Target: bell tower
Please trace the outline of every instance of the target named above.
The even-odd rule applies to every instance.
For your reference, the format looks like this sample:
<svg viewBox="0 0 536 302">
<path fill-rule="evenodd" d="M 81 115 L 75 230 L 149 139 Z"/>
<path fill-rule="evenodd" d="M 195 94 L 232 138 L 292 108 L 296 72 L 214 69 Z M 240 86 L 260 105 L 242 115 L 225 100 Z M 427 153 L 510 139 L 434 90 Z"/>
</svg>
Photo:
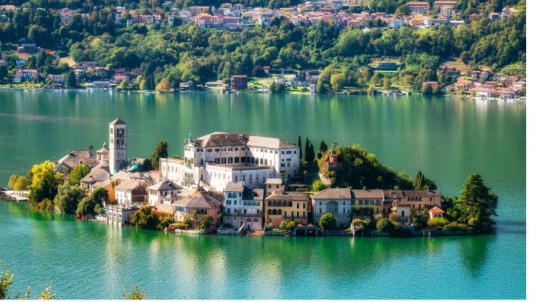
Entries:
<svg viewBox="0 0 536 302">
<path fill-rule="evenodd" d="M 118 118 L 109 124 L 109 166 L 111 174 L 116 174 L 120 170 L 127 165 L 127 138 L 128 134 L 127 125 L 125 122 Z"/>
</svg>

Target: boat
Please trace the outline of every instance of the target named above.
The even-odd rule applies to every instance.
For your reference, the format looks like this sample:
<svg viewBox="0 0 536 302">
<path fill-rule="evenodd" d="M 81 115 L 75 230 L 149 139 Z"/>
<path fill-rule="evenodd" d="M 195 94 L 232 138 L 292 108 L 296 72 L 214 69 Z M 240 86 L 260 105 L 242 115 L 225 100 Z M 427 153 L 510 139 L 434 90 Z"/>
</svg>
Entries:
<svg viewBox="0 0 536 302">
<path fill-rule="evenodd" d="M 85 216 L 76 216 L 75 219 L 84 219 L 87 217 Z"/>
</svg>

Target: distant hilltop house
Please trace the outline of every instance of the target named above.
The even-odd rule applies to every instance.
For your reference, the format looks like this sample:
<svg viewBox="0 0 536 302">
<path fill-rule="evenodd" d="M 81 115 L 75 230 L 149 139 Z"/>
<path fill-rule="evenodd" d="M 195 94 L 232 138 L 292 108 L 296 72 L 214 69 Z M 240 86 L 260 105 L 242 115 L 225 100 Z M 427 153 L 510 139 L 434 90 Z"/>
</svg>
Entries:
<svg viewBox="0 0 536 302">
<path fill-rule="evenodd" d="M 376 71 L 396 71 L 400 66 L 400 65 L 393 62 L 382 62 L 384 63 L 380 63 L 372 67 L 373 70 Z"/>
<path fill-rule="evenodd" d="M 35 80 L 37 75 L 37 70 L 33 69 L 19 69 L 21 70 L 17 70 L 17 71 L 14 78 L 13 79 L 13 83 L 18 83 L 23 82 L 27 80 Z"/>
<path fill-rule="evenodd" d="M 407 2 L 406 5 L 408 5 L 411 11 L 417 13 L 424 12 L 428 12 L 430 9 L 430 4 L 427 2 Z"/>
<path fill-rule="evenodd" d="M 22 46 L 17 47 L 17 53 L 20 54 L 35 54 L 39 53 L 40 49 L 40 47 L 37 47 L 36 44 L 31 43 L 27 43 L 25 44 L 20 45 Z"/>
<path fill-rule="evenodd" d="M 231 75 L 231 89 L 234 90 L 243 90 L 247 89 L 247 82 L 248 78 L 247 75 Z"/>
</svg>

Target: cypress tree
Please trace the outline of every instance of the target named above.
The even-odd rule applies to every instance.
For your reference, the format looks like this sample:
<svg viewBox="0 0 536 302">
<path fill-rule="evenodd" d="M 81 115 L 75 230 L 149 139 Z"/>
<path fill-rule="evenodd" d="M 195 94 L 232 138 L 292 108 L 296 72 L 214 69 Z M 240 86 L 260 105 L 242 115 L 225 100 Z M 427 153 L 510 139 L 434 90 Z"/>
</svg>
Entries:
<svg viewBox="0 0 536 302">
<path fill-rule="evenodd" d="M 418 171 L 415 181 L 415 190 L 422 190 L 422 188 L 424 185 L 424 176 L 422 172 L 420 171 Z"/>
<path fill-rule="evenodd" d="M 298 138 L 297 145 L 300 149 L 299 152 L 299 158 L 301 161 L 303 157 L 303 153 L 301 141 L 301 137 L 299 134 Z"/>
<path fill-rule="evenodd" d="M 315 153 L 313 144 L 310 140 L 310 145 L 308 149 L 309 154 L 308 155 L 309 160 L 307 161 L 313 161 L 315 157 Z"/>
<path fill-rule="evenodd" d="M 308 155 L 308 151 L 310 142 L 307 136 L 306 139 L 304 147 L 304 151 L 303 158 L 305 161 L 309 162 Z"/>
<path fill-rule="evenodd" d="M 327 145 L 325 144 L 324 140 L 321 140 L 319 147 L 319 151 L 322 153 L 326 153 L 327 149 Z"/>
</svg>

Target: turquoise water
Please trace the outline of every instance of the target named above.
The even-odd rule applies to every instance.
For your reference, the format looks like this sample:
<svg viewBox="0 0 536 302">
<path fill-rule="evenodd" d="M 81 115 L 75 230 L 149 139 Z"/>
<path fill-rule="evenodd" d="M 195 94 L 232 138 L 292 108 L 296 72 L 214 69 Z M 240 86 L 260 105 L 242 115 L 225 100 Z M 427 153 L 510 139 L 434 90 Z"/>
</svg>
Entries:
<svg viewBox="0 0 536 302">
<path fill-rule="evenodd" d="M 0 92 L 0 184 L 5 184 L 12 173 L 26 174 L 32 164 L 64 156 L 67 150 L 84 150 L 90 143 L 98 149 L 106 139 L 107 124 L 118 116 L 129 124 L 129 157 L 148 157 L 159 139 L 168 141 L 170 155 L 181 155 L 181 146 L 189 132 L 196 138 L 214 131 L 239 132 L 276 137 L 295 143 L 298 134 L 312 139 L 316 150 L 322 138 L 327 144 L 335 140 L 340 145 L 359 144 L 389 166 L 413 176 L 420 170 L 433 179 L 445 195 L 457 195 L 469 173 L 481 173 L 485 181 L 500 197 L 498 225 L 493 233 L 479 236 L 400 239 L 390 238 L 287 238 L 253 237 L 242 238 L 215 236 L 191 237 L 74 221 L 73 217 L 30 210 L 23 204 L 0 202 L 0 248 L 1 270 L 8 268 L 15 274 L 15 290 L 21 290 L 29 282 L 36 293 L 50 282 L 58 297 L 66 299 L 121 298 L 122 288 L 139 283 L 153 299 L 293 299 L 526 299 L 526 140 L 526 108 L 524 103 L 499 103 L 445 98 L 409 97 L 330 96 L 241 94 L 172 96 L 117 93 Z"/>
</svg>

